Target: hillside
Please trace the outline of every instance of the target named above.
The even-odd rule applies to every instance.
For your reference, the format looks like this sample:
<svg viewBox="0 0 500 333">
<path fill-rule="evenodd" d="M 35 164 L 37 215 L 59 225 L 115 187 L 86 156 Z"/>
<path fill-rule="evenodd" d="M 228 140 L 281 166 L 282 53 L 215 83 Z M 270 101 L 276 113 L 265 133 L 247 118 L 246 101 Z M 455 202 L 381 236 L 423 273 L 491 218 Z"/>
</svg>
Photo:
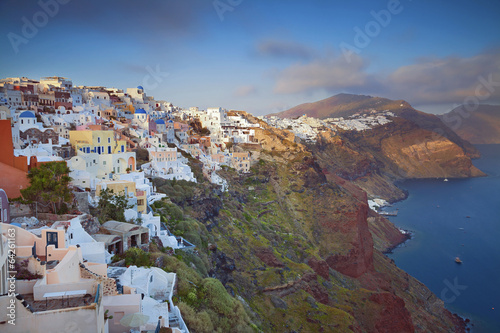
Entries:
<svg viewBox="0 0 500 333">
<path fill-rule="evenodd" d="M 263 148 L 251 150 L 260 157 L 248 174 L 239 174 L 228 167 L 218 173 L 230 183 L 229 193 L 218 192 L 206 183 L 186 185 L 182 182 L 154 180 L 158 189 L 169 194 L 173 204 L 155 204 L 155 209 L 175 234 L 180 234 L 197 245 L 197 253 L 193 255 L 178 253 L 173 257 L 158 252 L 152 254 L 152 258 L 161 258 L 165 268 L 179 273 L 193 283 L 180 283 L 178 292 L 186 322 L 193 332 L 209 332 L 201 325 L 197 326 L 200 314 L 213 324 L 214 331 L 218 324 L 231 325 L 220 320 L 221 316 L 228 316 L 228 320 L 233 320 L 231 307 L 242 310 L 220 291 L 225 304 L 208 297 L 203 286 L 209 276 L 218 279 L 233 297 L 241 301 L 248 316 L 233 325 L 240 325 L 232 331 L 245 332 L 250 325 L 257 331 L 272 332 L 463 332 L 463 322 L 444 308 L 443 302 L 418 281 L 401 270 L 381 252 L 406 239 L 390 222 L 368 209 L 366 193 L 349 181 L 322 169 L 307 146 L 294 142 L 293 134 L 263 125 L 257 136 Z"/>
<path fill-rule="evenodd" d="M 475 144 L 500 144 L 500 105 L 479 105 L 477 109 L 469 113 L 463 106 L 458 107 L 447 113 L 438 117 L 449 127 L 455 131 L 461 138 Z"/>
</svg>

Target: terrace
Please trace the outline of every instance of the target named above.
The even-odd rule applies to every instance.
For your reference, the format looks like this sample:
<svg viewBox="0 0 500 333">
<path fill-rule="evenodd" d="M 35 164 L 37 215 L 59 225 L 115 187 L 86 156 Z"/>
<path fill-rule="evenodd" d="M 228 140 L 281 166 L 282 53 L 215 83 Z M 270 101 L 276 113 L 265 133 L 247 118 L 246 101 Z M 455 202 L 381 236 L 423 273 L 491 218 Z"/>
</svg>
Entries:
<svg viewBox="0 0 500 333">
<path fill-rule="evenodd" d="M 35 300 L 33 294 L 25 294 L 21 295 L 28 306 L 29 304 L 33 312 L 50 311 L 56 310 L 65 309 L 88 306 L 95 302 L 95 297 L 90 294 L 81 295 L 75 295 L 71 296 L 71 292 L 59 292 L 62 293 L 68 293 L 68 295 L 52 296 L 47 294 L 46 300 Z"/>
</svg>

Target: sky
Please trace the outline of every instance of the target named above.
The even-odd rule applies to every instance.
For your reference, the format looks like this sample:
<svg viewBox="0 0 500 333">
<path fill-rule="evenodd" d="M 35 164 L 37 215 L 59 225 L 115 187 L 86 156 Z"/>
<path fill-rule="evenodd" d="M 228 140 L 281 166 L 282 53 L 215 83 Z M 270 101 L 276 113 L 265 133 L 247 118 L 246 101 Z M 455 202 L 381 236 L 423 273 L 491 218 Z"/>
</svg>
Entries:
<svg viewBox="0 0 500 333">
<path fill-rule="evenodd" d="M 0 78 L 25 76 L 36 80 L 44 76 L 63 76 L 72 79 L 74 85 L 97 85 L 120 88 L 143 86 L 147 94 L 182 107 L 196 106 L 203 108 L 219 106 L 261 115 L 282 111 L 302 103 L 317 101 L 341 93 L 361 94 L 406 100 L 419 110 L 434 113 L 443 113 L 461 104 L 473 106 L 478 103 L 495 104 L 500 103 L 500 1 L 429 1 L 425 0 L 351 1 L 193 0 L 108 0 L 104 1 L 88 0 L 1 0 L 0 5 Z"/>
</svg>

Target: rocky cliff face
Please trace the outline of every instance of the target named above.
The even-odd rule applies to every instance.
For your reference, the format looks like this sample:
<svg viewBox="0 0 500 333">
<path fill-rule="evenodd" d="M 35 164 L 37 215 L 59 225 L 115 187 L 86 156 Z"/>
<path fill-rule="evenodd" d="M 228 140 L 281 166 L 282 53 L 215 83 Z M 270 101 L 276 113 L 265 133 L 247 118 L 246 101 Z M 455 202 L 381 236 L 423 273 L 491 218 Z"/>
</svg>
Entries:
<svg viewBox="0 0 500 333">
<path fill-rule="evenodd" d="M 353 182 L 364 190 L 372 197 L 381 197 L 390 201 L 401 200 L 406 194 L 394 185 L 394 181 L 411 178 L 459 178 L 480 176 L 485 175 L 473 165 L 471 159 L 463 148 L 448 138 L 435 132 L 424 129 L 412 121 L 399 117 L 395 117 L 392 122 L 366 131 L 341 131 L 336 134 L 330 131 L 321 133 L 318 143 L 309 147 L 321 167 L 336 175 Z"/>
</svg>

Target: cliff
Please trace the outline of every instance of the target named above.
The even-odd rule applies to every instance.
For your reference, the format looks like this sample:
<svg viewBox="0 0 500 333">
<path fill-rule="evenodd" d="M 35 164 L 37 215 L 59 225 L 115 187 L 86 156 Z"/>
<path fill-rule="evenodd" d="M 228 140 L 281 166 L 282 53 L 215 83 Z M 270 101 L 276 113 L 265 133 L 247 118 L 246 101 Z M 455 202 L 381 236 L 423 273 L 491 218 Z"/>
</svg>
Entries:
<svg viewBox="0 0 500 333">
<path fill-rule="evenodd" d="M 248 174 L 240 174 L 227 167 L 218 173 L 227 180 L 230 190 L 226 193 L 219 193 L 205 183 L 188 185 L 195 188 L 187 190 L 181 181 L 168 185 L 176 189 L 171 200 L 182 208 L 183 213 L 197 220 L 178 221 L 172 217 L 180 214 L 171 212 L 164 219 L 172 230 L 198 245 L 196 256 L 181 255 L 181 260 L 200 274 L 216 278 L 223 283 L 227 291 L 242 302 L 252 323 L 257 329 L 267 332 L 462 332 L 461 322 L 445 309 L 443 303 L 422 284 L 395 266 L 382 252 L 406 239 L 391 223 L 368 208 L 366 192 L 354 183 L 358 180 L 378 171 L 378 181 L 390 182 L 380 175 L 387 167 L 380 162 L 375 148 L 360 150 L 349 138 L 326 134 L 317 151 L 306 145 L 294 142 L 295 138 L 290 132 L 264 126 L 255 133 L 263 149 L 252 151 L 260 157 Z M 203 307 L 204 289 L 180 281 L 179 295 L 188 300 L 182 309 L 190 313 L 212 313 Z M 326 161 L 336 161 L 337 172 L 330 172 Z M 170 181 L 156 182 L 158 189 L 163 190 Z M 182 193 L 193 193 L 186 201 Z M 197 322 L 190 318 L 188 324 Z"/>
<path fill-rule="evenodd" d="M 405 239 L 403 235 L 386 220 L 368 209 L 366 193 L 351 182 L 333 174 L 324 171 L 308 151 L 298 151 L 294 156 L 291 150 L 287 163 L 269 153 L 261 153 L 261 160 L 248 175 L 238 175 L 227 169 L 221 175 L 231 183 L 231 192 L 223 200 L 223 207 L 212 232 L 218 235 L 217 251 L 234 260 L 235 266 L 225 287 L 244 298 L 254 313 L 260 328 L 267 332 L 295 331 L 300 332 L 336 331 L 341 332 L 428 332 L 448 332 L 458 330 L 452 316 L 428 289 L 399 269 L 379 251 Z"/>
<path fill-rule="evenodd" d="M 451 129 L 455 131 L 461 138 L 470 142 L 473 144 L 500 144 L 500 106 L 496 105 L 479 105 L 478 107 L 472 110 L 463 106 L 460 106 L 443 115 L 439 116 L 442 121 Z"/>
</svg>

